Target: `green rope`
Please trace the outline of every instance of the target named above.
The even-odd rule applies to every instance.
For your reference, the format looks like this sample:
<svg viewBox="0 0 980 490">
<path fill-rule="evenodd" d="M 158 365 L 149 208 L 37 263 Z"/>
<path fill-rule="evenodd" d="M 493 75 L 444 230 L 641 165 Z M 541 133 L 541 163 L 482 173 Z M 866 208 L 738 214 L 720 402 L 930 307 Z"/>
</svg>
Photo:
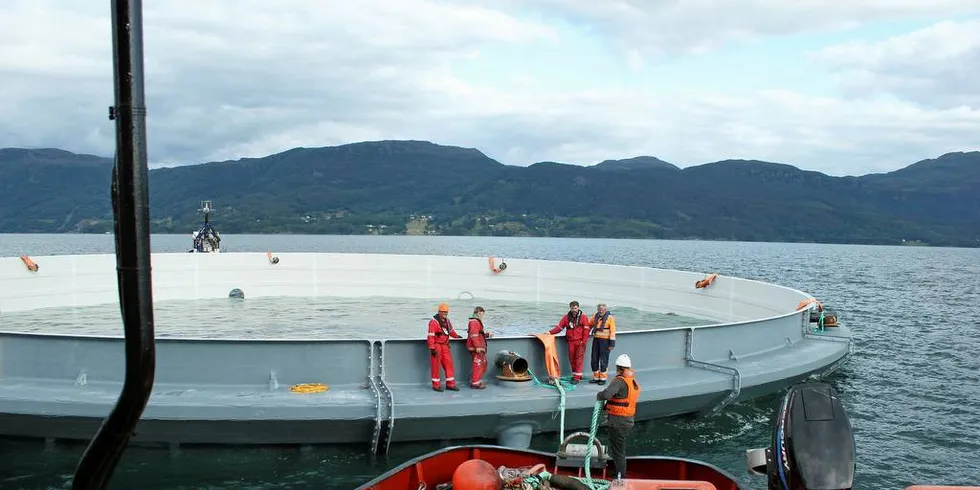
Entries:
<svg viewBox="0 0 980 490">
<path fill-rule="evenodd" d="M 820 313 L 817 326 L 812 327 L 812 332 L 821 332 L 821 333 L 826 331 L 825 326 L 825 312 L 822 310 L 820 310 Z"/>
<path fill-rule="evenodd" d="M 560 416 L 560 440 L 564 440 L 565 431 L 566 386 L 568 390 L 575 390 L 575 385 L 571 383 L 571 378 L 566 379 L 559 378 L 557 383 L 540 381 L 529 368 L 528 372 L 536 385 L 559 391 L 559 405 L 557 415 Z"/>
<path fill-rule="evenodd" d="M 597 401 L 594 407 L 585 457 L 585 478 L 572 477 L 584 483 L 590 488 L 594 490 L 607 490 L 612 483 L 604 480 L 594 480 L 591 475 L 591 458 L 592 450 L 598 429 L 598 425 L 603 406 L 603 401 Z M 546 471 L 542 471 L 536 475 L 530 475 L 522 478 L 524 483 L 530 484 L 531 488 L 539 489 L 544 487 L 544 482 L 550 480 L 551 474 Z M 564 420 L 564 405 L 561 409 L 562 415 L 562 420 Z M 558 389 L 560 393 L 564 394 L 560 387 Z"/>
<path fill-rule="evenodd" d="M 595 489 L 599 488 L 591 477 L 591 459 L 592 449 L 598 428 L 598 424 L 603 405 L 603 401 L 597 400 L 594 407 L 592 417 L 589 438 L 587 444 L 584 464 L 585 468 L 585 481 L 591 488 Z"/>
<path fill-rule="evenodd" d="M 557 390 L 556 383 L 549 381 L 542 381 L 534 374 L 532 370 L 528 369 L 528 373 L 532 378 L 535 385 Z M 558 383 L 566 390 L 573 390 L 577 387 L 572 382 L 572 376 L 563 376 L 558 378 Z"/>
<path fill-rule="evenodd" d="M 602 412 L 603 402 L 597 401 L 593 411 L 590 432 L 585 459 L 585 479 L 575 478 L 586 483 L 592 490 L 606 490 L 612 482 L 601 480 L 592 480 L 590 466 L 591 453 L 598 427 L 599 418 Z M 558 409 L 560 414 L 560 440 L 564 440 L 564 429 L 566 402 L 565 403 L 566 390 L 572 391 L 576 388 L 571 376 L 563 376 L 556 379 L 553 378 L 547 382 L 543 382 L 534 374 L 532 370 L 528 369 L 528 373 L 532 378 L 535 385 L 559 391 L 560 400 Z M 533 484 L 533 488 L 540 488 L 545 480 L 550 479 L 550 473 L 542 472 L 535 476 L 530 476 L 523 478 L 527 482 Z"/>
</svg>

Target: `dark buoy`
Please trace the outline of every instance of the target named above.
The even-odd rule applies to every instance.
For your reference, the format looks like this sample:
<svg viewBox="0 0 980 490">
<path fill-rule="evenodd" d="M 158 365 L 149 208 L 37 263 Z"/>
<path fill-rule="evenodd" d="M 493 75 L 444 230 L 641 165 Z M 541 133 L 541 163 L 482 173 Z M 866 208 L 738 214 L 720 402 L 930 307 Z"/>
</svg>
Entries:
<svg viewBox="0 0 980 490">
<path fill-rule="evenodd" d="M 242 290 L 237 288 L 233 289 L 229 292 L 229 298 L 244 299 L 244 294 Z"/>
</svg>

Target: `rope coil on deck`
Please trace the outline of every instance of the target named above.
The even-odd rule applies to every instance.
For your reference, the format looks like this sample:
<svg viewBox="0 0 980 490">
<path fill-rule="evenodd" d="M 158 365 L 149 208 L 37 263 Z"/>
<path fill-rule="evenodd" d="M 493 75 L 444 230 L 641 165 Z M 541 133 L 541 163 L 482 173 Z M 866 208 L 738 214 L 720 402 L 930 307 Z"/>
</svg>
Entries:
<svg viewBox="0 0 980 490">
<path fill-rule="evenodd" d="M 290 391 L 294 393 L 305 394 L 325 392 L 330 388 L 322 383 L 305 383 L 303 384 L 297 384 L 290 387 Z"/>
<path fill-rule="evenodd" d="M 611 482 L 599 479 L 593 479 L 591 475 L 591 450 L 585 452 L 585 459 L 584 464 L 585 474 L 585 478 L 573 477 L 569 477 L 580 481 L 584 483 L 590 488 L 594 490 L 606 490 L 611 486 Z M 549 488 L 544 486 L 544 482 L 550 480 L 552 475 L 546 471 L 542 471 L 534 475 L 527 475 L 522 478 L 522 483 L 526 484 L 525 488 L 531 488 L 536 489 Z M 597 401 L 593 410 L 591 425 L 587 447 L 592 447 L 597 433 L 599 420 L 603 407 L 603 401 Z M 564 407 L 562 407 L 562 415 L 564 415 Z"/>
<path fill-rule="evenodd" d="M 535 385 L 557 390 L 559 393 L 560 399 L 558 411 L 560 415 L 560 440 L 564 440 L 564 426 L 566 406 L 566 390 L 574 390 L 577 386 L 572 383 L 570 375 L 554 378 L 549 382 L 543 382 L 534 374 L 532 370 L 528 369 L 528 373 L 532 378 Z M 588 450 L 585 456 L 585 479 L 578 478 L 594 490 L 604 490 L 610 486 L 610 482 L 602 480 L 593 480 L 591 476 L 590 463 L 592 450 Z M 589 436 L 587 447 L 593 447 L 604 402 L 596 401 L 593 411 Z M 541 479 L 546 480 L 551 476 L 546 471 L 534 476 L 525 477 L 524 481 L 534 484 L 531 488 L 541 488 Z"/>
</svg>

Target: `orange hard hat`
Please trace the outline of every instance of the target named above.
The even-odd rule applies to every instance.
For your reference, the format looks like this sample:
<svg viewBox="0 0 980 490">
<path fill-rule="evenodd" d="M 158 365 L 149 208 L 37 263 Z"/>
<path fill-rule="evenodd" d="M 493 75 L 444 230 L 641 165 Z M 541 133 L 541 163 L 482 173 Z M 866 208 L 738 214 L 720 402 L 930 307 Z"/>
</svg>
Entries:
<svg viewBox="0 0 980 490">
<path fill-rule="evenodd" d="M 449 310 L 449 305 L 446 303 L 440 303 L 438 307 L 438 311 L 441 312 L 448 312 Z"/>
</svg>

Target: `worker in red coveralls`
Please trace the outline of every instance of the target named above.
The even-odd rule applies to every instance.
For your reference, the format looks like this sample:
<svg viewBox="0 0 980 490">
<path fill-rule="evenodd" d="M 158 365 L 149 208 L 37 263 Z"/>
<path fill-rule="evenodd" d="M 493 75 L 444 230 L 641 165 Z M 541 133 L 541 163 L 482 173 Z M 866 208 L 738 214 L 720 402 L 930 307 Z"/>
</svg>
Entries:
<svg viewBox="0 0 980 490">
<path fill-rule="evenodd" d="M 476 306 L 469 320 L 468 327 L 467 348 L 470 352 L 472 357 L 471 375 L 470 384 L 472 389 L 485 389 L 487 385 L 481 380 L 487 368 L 487 358 L 486 354 L 487 344 L 486 339 L 491 338 L 493 334 L 485 330 L 482 319 L 486 310 L 481 306 Z"/>
<path fill-rule="evenodd" d="M 432 388 L 436 391 L 442 392 L 440 370 L 440 364 L 445 372 L 446 378 L 446 390 L 459 391 L 455 381 L 452 355 L 449 342 L 451 338 L 462 338 L 455 330 L 448 318 L 449 304 L 441 303 L 438 307 L 438 311 L 429 322 L 428 327 L 427 342 L 430 353 L 430 364 Z"/>
<path fill-rule="evenodd" d="M 555 335 L 565 329 L 565 337 L 567 341 L 569 360 L 572 371 L 572 383 L 576 384 L 581 381 L 585 350 L 589 339 L 589 331 L 590 321 L 589 316 L 581 313 L 578 301 L 571 301 L 569 305 L 570 311 L 563 316 L 557 325 L 547 333 Z"/>
</svg>

